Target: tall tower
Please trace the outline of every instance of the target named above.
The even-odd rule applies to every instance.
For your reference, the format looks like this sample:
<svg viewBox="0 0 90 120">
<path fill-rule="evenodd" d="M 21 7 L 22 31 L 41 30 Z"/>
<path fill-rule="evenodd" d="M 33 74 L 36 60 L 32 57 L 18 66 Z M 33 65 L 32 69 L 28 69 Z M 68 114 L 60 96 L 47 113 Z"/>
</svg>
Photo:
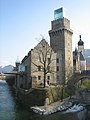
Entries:
<svg viewBox="0 0 90 120">
<path fill-rule="evenodd" d="M 84 47 L 84 43 L 81 38 L 81 35 L 79 36 L 80 38 L 79 37 L 78 47 L 78 51 L 80 55 L 80 70 L 83 71 L 81 70 L 86 70 L 86 63 L 85 54 Z"/>
<path fill-rule="evenodd" d="M 71 77 L 73 73 L 73 62 L 72 47 L 72 36 L 73 32 L 70 28 L 70 22 L 65 16 L 65 12 L 64 8 L 60 8 L 54 11 L 54 19 L 51 23 L 51 30 L 49 32 L 50 40 L 50 44 L 52 48 L 54 51 L 55 52 L 57 53 L 57 59 L 59 59 L 60 60 L 59 65 L 57 63 L 56 65 L 60 66 L 59 67 L 59 71 L 58 69 L 57 75 L 59 75 L 59 80 L 62 84 L 63 83 Z"/>
</svg>

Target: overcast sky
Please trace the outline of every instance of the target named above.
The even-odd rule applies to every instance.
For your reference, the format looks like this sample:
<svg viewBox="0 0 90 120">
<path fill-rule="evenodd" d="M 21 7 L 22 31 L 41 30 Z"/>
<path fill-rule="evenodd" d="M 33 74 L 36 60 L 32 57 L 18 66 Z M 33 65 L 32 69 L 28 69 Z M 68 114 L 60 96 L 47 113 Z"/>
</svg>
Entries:
<svg viewBox="0 0 90 120">
<path fill-rule="evenodd" d="M 62 7 L 66 8 L 67 12 L 67 17 L 70 21 L 71 27 L 72 30 L 73 28 L 73 49 L 74 51 L 74 47 L 77 46 L 77 42 L 79 41 L 79 37 L 80 33 L 82 36 L 82 40 L 83 40 L 85 44 L 85 48 L 88 49 L 90 48 L 90 0 L 0 0 L 0 66 L 2 66 L 10 64 L 14 65 L 18 55 L 20 62 L 23 58 L 30 50 L 32 48 L 41 40 L 42 36 L 48 41 L 50 40 L 49 37 L 48 32 L 51 28 L 51 21 L 54 20 L 54 10 L 59 8 Z"/>
</svg>

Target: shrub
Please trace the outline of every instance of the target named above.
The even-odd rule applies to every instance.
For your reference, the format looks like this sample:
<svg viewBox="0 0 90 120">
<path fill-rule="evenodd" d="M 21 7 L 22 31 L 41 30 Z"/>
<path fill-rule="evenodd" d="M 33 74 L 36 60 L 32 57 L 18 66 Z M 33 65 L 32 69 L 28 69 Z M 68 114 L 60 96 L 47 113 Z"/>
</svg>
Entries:
<svg viewBox="0 0 90 120">
<path fill-rule="evenodd" d="M 87 80 L 83 80 L 81 86 L 79 87 L 84 88 L 90 88 L 90 79 L 85 79 Z"/>
</svg>

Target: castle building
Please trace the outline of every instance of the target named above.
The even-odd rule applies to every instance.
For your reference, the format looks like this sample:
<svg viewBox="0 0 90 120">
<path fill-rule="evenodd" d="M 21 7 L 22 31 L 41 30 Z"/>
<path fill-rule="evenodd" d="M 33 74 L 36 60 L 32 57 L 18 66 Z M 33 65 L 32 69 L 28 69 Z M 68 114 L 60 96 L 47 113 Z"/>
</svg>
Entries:
<svg viewBox="0 0 90 120">
<path fill-rule="evenodd" d="M 25 88 L 36 87 L 43 84 L 47 85 L 52 84 L 65 84 L 65 82 L 67 82 L 73 74 L 73 62 L 72 45 L 72 36 L 73 32 L 70 27 L 70 20 L 68 20 L 65 16 L 64 8 L 61 8 L 54 11 L 54 19 L 51 23 L 51 30 L 49 31 L 50 41 L 50 47 L 49 45 L 44 38 L 34 48 L 29 51 L 28 55 L 24 57 L 22 61 L 21 62 L 19 69 L 19 74 L 17 86 L 19 87 Z"/>
</svg>

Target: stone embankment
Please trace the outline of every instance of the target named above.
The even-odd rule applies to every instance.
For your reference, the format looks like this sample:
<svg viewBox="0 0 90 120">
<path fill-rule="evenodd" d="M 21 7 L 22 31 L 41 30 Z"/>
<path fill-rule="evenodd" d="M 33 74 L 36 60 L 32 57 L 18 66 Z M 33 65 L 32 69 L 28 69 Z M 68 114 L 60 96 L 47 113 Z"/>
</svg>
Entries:
<svg viewBox="0 0 90 120">
<path fill-rule="evenodd" d="M 67 111 L 65 110 L 69 108 L 73 105 L 70 103 L 74 102 L 75 103 L 79 103 L 81 102 L 79 98 L 78 100 L 78 96 L 81 97 L 78 93 L 75 98 L 75 96 L 74 95 L 70 101 L 69 98 L 65 99 L 64 102 L 58 101 L 59 102 L 54 102 L 57 101 L 59 97 L 57 93 L 58 93 L 59 89 L 60 88 L 54 87 L 53 87 L 48 89 L 46 88 L 39 88 L 35 89 L 35 88 L 28 90 L 18 90 L 20 91 L 16 93 L 19 93 L 17 94 L 17 98 L 30 108 L 35 112 L 40 114 L 44 114 L 46 115 L 50 114 L 55 115 L 51 113 L 53 113 L 58 114 L 56 113 L 61 113 L 63 111 Z M 85 109 L 83 109 L 79 111 L 75 110 L 75 109 L 74 107 L 74 112 L 70 113 L 71 117 L 73 118 L 70 120 L 82 120 L 83 117 L 83 120 L 86 120 L 87 112 L 87 110 Z M 67 116 L 66 114 L 70 114 L 69 113 L 65 113 L 65 115 Z M 46 101 L 46 105 L 45 103 L 45 99 Z M 89 97 L 89 95 L 86 96 Z M 46 98 L 47 98 L 48 98 L 47 101 Z M 35 107 L 30 107 L 33 106 Z M 64 120 L 66 120 L 65 118 Z M 83 95 L 84 97 L 84 94 Z M 41 107 L 38 107 L 39 106 Z"/>
<path fill-rule="evenodd" d="M 67 102 L 61 102 L 59 101 L 54 103 L 50 105 L 49 104 L 46 108 L 46 106 L 42 106 L 38 107 L 39 106 L 31 107 L 31 108 L 34 112 L 38 114 L 43 115 L 44 118 L 44 115 L 46 119 L 47 118 L 48 120 L 48 118 L 52 119 L 54 115 L 55 116 L 56 114 L 56 119 L 54 120 L 60 120 L 58 119 L 63 120 L 90 120 L 88 119 L 87 118 L 87 110 L 83 104 L 76 104 L 72 106 L 73 105 L 69 102 L 65 103 Z M 50 115 L 51 114 L 53 115 Z"/>
<path fill-rule="evenodd" d="M 30 90 L 22 89 L 18 88 L 20 89 L 17 89 L 17 99 L 19 100 L 24 104 L 30 106 L 36 106 L 34 105 L 40 106 L 44 106 L 46 99 L 47 97 L 48 99 L 48 104 L 54 103 L 55 102 L 59 100 L 60 98 L 60 91 L 59 93 L 60 89 L 58 85 L 57 87 L 51 87 L 47 88 L 49 87 L 45 88 L 31 88 Z"/>
<path fill-rule="evenodd" d="M 6 76 L 4 76 L 0 75 L 0 80 L 5 80 L 6 78 Z"/>
<path fill-rule="evenodd" d="M 34 111 L 34 112 L 39 114 L 42 115 L 46 116 L 47 118 L 47 116 L 52 118 L 54 115 L 57 115 L 57 119 L 58 117 L 62 120 L 89 120 L 90 118 L 90 112 L 88 112 L 88 110 L 86 108 L 86 104 L 78 104 L 80 103 L 77 98 L 76 96 L 72 96 L 72 97 L 71 99 L 67 98 L 63 100 L 63 102 L 60 101 L 52 103 L 53 104 L 47 105 L 47 104 L 44 106 L 39 106 L 41 107 L 35 106 L 30 108 Z M 50 115 L 51 114 L 53 115 Z"/>
<path fill-rule="evenodd" d="M 55 113 L 60 111 L 61 112 L 66 110 L 73 105 L 72 104 L 72 103 L 68 101 L 67 102 L 63 101 L 65 102 L 57 101 L 59 102 L 55 102 L 49 105 L 41 106 L 38 107 L 38 106 L 31 107 L 31 108 L 34 112 L 39 114 L 42 115 L 47 115 Z"/>
<path fill-rule="evenodd" d="M 88 89 L 77 89 L 76 93 L 76 97 L 78 100 L 79 101 L 88 105 L 90 105 L 90 90 Z"/>
</svg>

